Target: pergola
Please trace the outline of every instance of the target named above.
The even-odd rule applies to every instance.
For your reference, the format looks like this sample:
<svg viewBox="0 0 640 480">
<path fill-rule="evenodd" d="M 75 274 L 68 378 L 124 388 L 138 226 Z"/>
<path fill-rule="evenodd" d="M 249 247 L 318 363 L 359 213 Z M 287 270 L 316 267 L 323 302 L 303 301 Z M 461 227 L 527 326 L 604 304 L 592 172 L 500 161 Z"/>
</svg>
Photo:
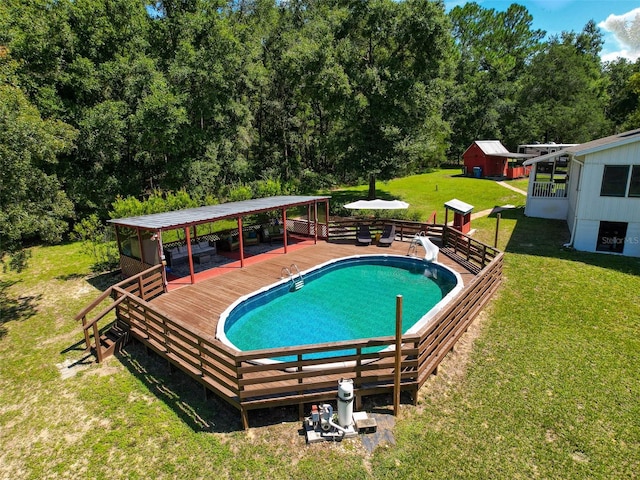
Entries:
<svg viewBox="0 0 640 480">
<path fill-rule="evenodd" d="M 269 197 L 180 210 L 168 212 L 109 220 L 115 227 L 122 271 L 125 276 L 130 276 L 141 272 L 152 266 L 164 261 L 162 238 L 162 231 L 183 230 L 188 256 L 191 283 L 196 283 L 193 264 L 191 230 L 193 226 L 194 240 L 197 239 L 197 226 L 227 219 L 235 219 L 237 223 L 240 257 L 240 266 L 244 268 L 243 223 L 242 217 L 275 211 L 280 211 L 284 228 L 284 253 L 287 253 L 287 209 L 295 207 L 307 206 L 307 217 L 308 233 L 313 232 L 314 239 L 317 243 L 319 229 L 318 216 L 318 203 L 325 204 L 326 230 L 328 233 L 329 202 L 330 196 L 275 196 Z M 125 241 L 129 242 L 127 251 L 122 247 Z M 125 229 L 133 230 L 127 235 L 122 235 Z"/>
</svg>

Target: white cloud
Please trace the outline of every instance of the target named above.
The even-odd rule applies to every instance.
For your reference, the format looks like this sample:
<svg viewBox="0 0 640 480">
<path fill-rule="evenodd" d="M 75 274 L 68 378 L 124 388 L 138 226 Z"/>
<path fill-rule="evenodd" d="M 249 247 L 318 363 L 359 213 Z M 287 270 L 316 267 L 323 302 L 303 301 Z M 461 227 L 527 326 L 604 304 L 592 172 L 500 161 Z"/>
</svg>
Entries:
<svg viewBox="0 0 640 480">
<path fill-rule="evenodd" d="M 619 45 L 619 50 L 614 52 L 607 53 L 602 55 L 603 60 L 611 60 L 617 57 L 623 57 L 634 61 L 640 57 L 640 7 L 621 15 L 615 15 L 611 14 L 607 19 L 597 24 L 600 28 L 611 33 Z"/>
</svg>

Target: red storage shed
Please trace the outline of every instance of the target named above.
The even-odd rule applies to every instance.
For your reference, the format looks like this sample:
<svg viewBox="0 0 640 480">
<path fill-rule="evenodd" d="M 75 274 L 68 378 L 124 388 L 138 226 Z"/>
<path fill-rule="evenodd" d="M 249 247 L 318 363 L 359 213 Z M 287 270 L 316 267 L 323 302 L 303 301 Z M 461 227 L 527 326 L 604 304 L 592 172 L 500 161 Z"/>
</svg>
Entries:
<svg viewBox="0 0 640 480">
<path fill-rule="evenodd" d="M 505 177 L 509 179 L 526 177 L 530 174 L 531 167 L 522 165 L 523 161 L 536 155 L 533 154 L 509 152 L 498 140 L 477 140 L 464 152 L 463 157 L 466 175 L 478 178 L 487 177 Z"/>
<path fill-rule="evenodd" d="M 507 168 L 509 151 L 497 140 L 477 140 L 463 153 L 463 159 L 467 174 L 478 178 L 482 177 L 503 176 L 507 176 Z"/>
</svg>

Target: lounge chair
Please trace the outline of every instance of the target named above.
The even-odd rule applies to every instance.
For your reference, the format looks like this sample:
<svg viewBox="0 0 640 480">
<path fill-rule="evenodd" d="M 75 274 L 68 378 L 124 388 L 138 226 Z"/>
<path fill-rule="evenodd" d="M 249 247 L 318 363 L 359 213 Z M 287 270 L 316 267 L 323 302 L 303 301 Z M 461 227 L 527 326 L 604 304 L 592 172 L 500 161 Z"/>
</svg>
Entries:
<svg viewBox="0 0 640 480">
<path fill-rule="evenodd" d="M 384 229 L 380 238 L 378 241 L 378 246 L 390 246 L 393 242 L 395 238 L 395 224 L 385 225 Z"/>
<path fill-rule="evenodd" d="M 367 245 L 371 244 L 372 239 L 370 231 L 369 226 L 365 225 L 358 225 L 356 232 L 356 243 L 361 244 Z"/>
</svg>

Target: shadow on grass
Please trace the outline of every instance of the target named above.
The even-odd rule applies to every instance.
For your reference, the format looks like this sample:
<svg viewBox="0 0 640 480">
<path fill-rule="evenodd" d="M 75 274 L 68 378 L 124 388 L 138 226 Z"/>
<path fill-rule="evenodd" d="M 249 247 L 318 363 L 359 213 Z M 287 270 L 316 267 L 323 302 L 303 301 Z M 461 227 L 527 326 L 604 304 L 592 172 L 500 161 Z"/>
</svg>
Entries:
<svg viewBox="0 0 640 480">
<path fill-rule="evenodd" d="M 524 215 L 524 207 L 512 209 L 508 209 L 500 211 L 501 219 L 516 221 L 510 238 L 505 248 L 505 252 L 547 257 L 573 261 L 603 268 L 611 269 L 625 273 L 640 275 L 640 259 L 631 257 L 577 251 L 563 246 L 570 241 L 570 233 L 566 221 L 562 220 L 552 220 L 528 217 Z M 498 213 L 490 213 L 489 218 L 495 218 Z"/>
<path fill-rule="evenodd" d="M 137 341 L 133 341 L 115 355 L 119 361 L 159 399 L 172 409 L 181 420 L 196 432 L 229 433 L 243 430 L 240 411 L 212 392 L 205 393 L 205 388 L 187 374 L 173 366 Z M 284 423 L 295 423 L 300 421 L 297 404 L 270 408 L 256 409 L 249 411 L 249 421 L 251 428 L 267 427 Z M 362 410 L 379 413 L 392 413 L 393 398 L 390 394 L 364 396 Z M 412 399 L 408 392 L 401 392 L 401 403 L 411 403 Z M 305 416 L 310 413 L 310 403 L 304 411 Z M 331 403 L 337 408 L 335 401 L 323 403 Z"/>
<path fill-rule="evenodd" d="M 22 296 L 15 298 L 10 295 L 9 289 L 18 282 L 15 281 L 0 281 L 0 341 L 7 335 L 6 324 L 11 321 L 23 321 L 33 317 L 36 313 L 37 302 L 41 299 L 42 295 L 38 295 Z"/>
<path fill-rule="evenodd" d="M 203 386 L 181 371 L 169 366 L 169 363 L 151 351 L 146 351 L 144 346 L 134 340 L 116 355 L 120 362 L 158 398 L 166 404 L 194 431 L 201 432 L 227 433 L 242 430 L 241 416 L 238 410 L 213 394 L 205 395 L 205 390 Z"/>
<path fill-rule="evenodd" d="M 99 291 L 104 291 L 121 281 L 123 279 L 120 270 L 115 270 L 113 271 L 103 272 L 91 276 L 87 278 L 87 282 Z M 63 275 L 55 277 L 58 280 L 67 281 L 85 278 L 86 274 L 72 273 L 73 274 Z"/>
<path fill-rule="evenodd" d="M 120 269 L 115 271 L 105 272 L 88 278 L 87 282 L 97 289 L 103 291 L 123 280 Z"/>
</svg>

